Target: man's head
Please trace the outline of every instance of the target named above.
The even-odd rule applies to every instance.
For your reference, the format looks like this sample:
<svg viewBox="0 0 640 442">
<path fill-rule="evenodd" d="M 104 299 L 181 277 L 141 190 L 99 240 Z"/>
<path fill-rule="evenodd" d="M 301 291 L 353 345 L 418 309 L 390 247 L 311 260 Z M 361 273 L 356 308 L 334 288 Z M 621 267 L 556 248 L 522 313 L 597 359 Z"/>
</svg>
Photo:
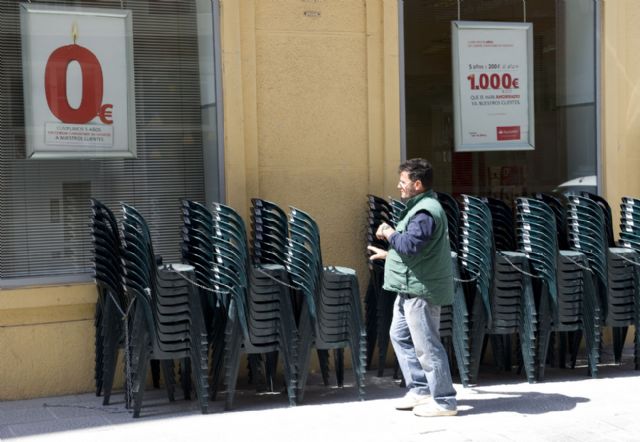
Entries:
<svg viewBox="0 0 640 442">
<path fill-rule="evenodd" d="M 431 189 L 433 180 L 433 172 L 431 164 L 427 160 L 420 158 L 414 158 L 402 163 L 399 168 L 400 179 L 398 185 L 402 198 L 407 199 Z"/>
</svg>

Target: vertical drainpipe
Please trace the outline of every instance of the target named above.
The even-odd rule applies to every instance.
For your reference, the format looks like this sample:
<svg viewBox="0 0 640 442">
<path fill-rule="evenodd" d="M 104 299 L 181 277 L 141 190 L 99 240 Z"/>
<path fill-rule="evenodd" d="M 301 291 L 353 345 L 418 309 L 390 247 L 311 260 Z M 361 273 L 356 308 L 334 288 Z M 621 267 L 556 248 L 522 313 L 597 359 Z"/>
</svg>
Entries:
<svg viewBox="0 0 640 442">
<path fill-rule="evenodd" d="M 218 202 L 226 204 L 225 179 L 224 137 L 223 99 L 222 88 L 221 37 L 220 28 L 221 19 L 220 18 L 220 0 L 212 0 L 214 45 L 214 69 L 215 81 L 217 132 L 218 176 Z"/>
<path fill-rule="evenodd" d="M 598 195 L 602 195 L 603 189 L 602 149 L 603 145 L 601 138 L 602 130 L 601 126 L 602 122 L 601 87 L 602 72 L 601 71 L 601 49 L 602 3 L 600 0 L 594 0 L 594 26 L 595 30 L 594 34 L 595 66 L 595 109 L 596 119 L 595 123 L 596 151 L 596 165 L 597 187 L 596 191 Z"/>
<path fill-rule="evenodd" d="M 403 163 L 407 158 L 406 133 L 406 110 L 405 87 L 405 69 L 404 46 L 404 0 L 398 0 L 398 25 L 399 63 L 400 113 L 400 158 Z"/>
</svg>

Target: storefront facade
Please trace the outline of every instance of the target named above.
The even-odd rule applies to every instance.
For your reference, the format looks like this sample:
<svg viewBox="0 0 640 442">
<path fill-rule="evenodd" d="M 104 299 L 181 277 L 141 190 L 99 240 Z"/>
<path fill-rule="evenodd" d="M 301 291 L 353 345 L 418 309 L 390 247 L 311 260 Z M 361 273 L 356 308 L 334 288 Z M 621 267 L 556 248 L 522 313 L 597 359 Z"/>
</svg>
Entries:
<svg viewBox="0 0 640 442">
<path fill-rule="evenodd" d="M 31 157 L 29 113 L 37 92 L 24 93 L 26 28 L 20 25 L 21 2 L 3 2 L 0 8 L 0 223 L 0 401 L 91 390 L 93 381 L 93 311 L 97 293 L 90 277 L 89 198 L 93 196 L 117 208 L 120 201 L 132 203 L 148 217 L 165 262 L 180 260 L 179 200 L 222 201 L 237 209 L 248 222 L 250 198 L 256 196 L 309 212 L 320 224 L 325 263 L 357 268 L 363 291 L 368 278 L 365 254 L 366 194 L 396 195 L 397 165 L 404 157 L 425 156 L 436 166 L 436 186 L 447 192 L 513 197 L 522 192 L 548 191 L 567 179 L 588 175 L 597 175 L 600 193 L 614 203 L 623 195 L 640 195 L 640 182 L 634 174 L 640 160 L 636 147 L 640 59 L 633 50 L 640 37 L 633 20 L 640 10 L 634 1 L 539 1 L 526 12 L 537 33 L 535 62 L 536 148 L 533 152 L 454 153 L 451 144 L 450 22 L 458 19 L 457 1 L 425 2 L 414 0 L 179 0 L 156 2 L 141 0 L 72 0 L 46 3 L 33 1 L 28 4 L 131 12 L 135 111 L 127 119 L 135 124 L 135 157 L 105 158 L 95 145 L 89 158 L 65 151 L 56 158 Z M 523 21 L 521 0 L 464 1 L 460 20 Z M 52 48 L 85 42 L 81 20 L 75 41 L 70 30 L 51 36 Z"/>
</svg>

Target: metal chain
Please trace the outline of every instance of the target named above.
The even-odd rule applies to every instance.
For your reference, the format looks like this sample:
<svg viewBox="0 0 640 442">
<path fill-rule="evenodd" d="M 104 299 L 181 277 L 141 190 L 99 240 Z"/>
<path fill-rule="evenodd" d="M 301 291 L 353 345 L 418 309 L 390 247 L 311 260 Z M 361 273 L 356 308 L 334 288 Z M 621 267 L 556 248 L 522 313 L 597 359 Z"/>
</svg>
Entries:
<svg viewBox="0 0 640 442">
<path fill-rule="evenodd" d="M 261 269 L 259 268 L 255 268 L 256 271 L 267 277 L 277 283 L 281 285 L 285 286 L 294 290 L 301 290 L 301 286 L 294 286 L 284 282 L 270 275 Z"/>
<path fill-rule="evenodd" d="M 217 294 L 228 295 L 232 292 L 229 291 L 224 291 L 211 288 L 198 283 L 190 279 L 185 276 L 180 272 L 176 270 L 170 265 L 169 264 L 166 268 L 166 269 L 176 274 L 191 284 L 197 287 L 206 291 L 212 292 Z"/>
<path fill-rule="evenodd" d="M 179 276 L 195 286 L 204 290 L 220 294 L 226 295 L 230 293 L 229 291 L 223 291 L 210 288 L 193 281 L 171 267 L 169 264 L 166 268 L 171 271 L 179 275 Z M 302 289 L 298 286 L 294 286 L 286 283 L 270 275 L 259 268 L 253 268 L 258 272 L 272 280 L 277 283 L 292 289 L 297 290 Z"/>
<path fill-rule="evenodd" d="M 640 266 L 640 263 L 634 260 L 627 258 L 623 255 L 615 255 L 618 257 L 622 258 L 622 259 L 631 263 L 636 266 Z"/>
<path fill-rule="evenodd" d="M 538 279 L 543 279 L 543 277 L 541 276 L 532 274 L 521 269 L 516 266 L 512 261 L 507 258 L 503 252 L 499 251 L 498 252 L 507 262 L 509 264 L 515 269 L 519 272 L 530 277 Z"/>
<path fill-rule="evenodd" d="M 469 279 L 463 279 L 455 277 L 453 278 L 455 282 L 472 282 L 478 279 L 480 274 L 479 273 L 475 273 L 473 278 Z M 473 272 L 469 272 L 467 269 L 467 272 L 471 273 Z"/>
<path fill-rule="evenodd" d="M 570 261 L 583 270 L 589 271 L 589 272 L 593 273 L 593 271 L 592 269 L 588 267 L 583 265 L 577 261 L 568 256 L 566 256 L 564 257 L 570 260 L 568 261 Z"/>
</svg>

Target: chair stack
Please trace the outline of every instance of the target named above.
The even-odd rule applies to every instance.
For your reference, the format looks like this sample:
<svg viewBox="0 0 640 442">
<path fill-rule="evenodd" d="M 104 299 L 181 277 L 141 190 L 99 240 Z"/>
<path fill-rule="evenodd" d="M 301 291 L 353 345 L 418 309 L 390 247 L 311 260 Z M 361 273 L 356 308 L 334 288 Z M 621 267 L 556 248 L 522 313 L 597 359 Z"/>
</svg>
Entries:
<svg viewBox="0 0 640 442">
<path fill-rule="evenodd" d="M 257 267 L 273 264 L 284 268 L 286 261 L 286 246 L 288 238 L 288 219 L 286 213 L 276 203 L 258 198 L 252 198 L 250 209 L 251 213 L 250 220 L 251 227 L 250 234 L 250 246 L 253 265 Z M 274 391 L 275 379 L 277 372 L 278 352 L 273 352 L 265 355 L 264 364 L 265 368 L 264 377 L 269 391 Z M 262 355 L 253 355 L 249 357 L 250 377 L 254 378 L 262 364 Z M 293 289 L 290 292 L 290 300 L 296 320 L 299 314 L 300 307 L 297 303 L 298 297 Z M 323 373 L 328 370 L 322 365 Z M 288 275 L 285 282 L 289 282 Z"/>
<path fill-rule="evenodd" d="M 356 384 L 360 397 L 364 396 L 364 385 L 366 346 L 366 337 L 362 321 L 357 277 L 354 270 L 342 267 L 324 267 L 321 253 L 320 232 L 314 219 L 306 213 L 296 208 L 291 208 L 289 223 L 290 237 L 288 243 L 287 268 L 294 284 L 298 287 L 302 295 L 302 309 L 298 327 L 299 341 L 297 400 L 302 401 L 307 378 L 311 347 L 324 350 L 350 348 Z M 337 373 L 339 386 L 343 382 L 342 373 Z M 340 358 L 343 352 L 337 351 L 335 357 Z M 341 360 L 336 360 L 336 366 L 341 366 Z"/>
<path fill-rule="evenodd" d="M 214 232 L 212 213 L 203 205 L 195 201 L 182 200 L 183 225 L 182 232 L 182 254 L 184 261 L 194 267 L 207 333 L 207 338 L 211 360 L 209 383 L 211 400 L 215 400 L 220 386 L 223 367 L 224 349 L 224 332 L 226 327 L 229 303 L 229 297 L 226 290 L 215 290 L 216 276 L 214 269 L 216 257 L 212 239 Z"/>
<path fill-rule="evenodd" d="M 536 365 L 536 380 L 543 381 L 551 332 L 570 332 L 581 331 L 576 336 L 584 335 L 590 372 L 595 375 L 599 358 L 600 331 L 598 325 L 599 310 L 591 286 L 591 278 L 584 270 L 587 263 L 585 254 L 579 252 L 559 249 L 559 239 L 557 229 L 557 217 L 552 208 L 542 200 L 530 198 L 518 198 L 516 202 L 517 218 L 517 233 L 519 250 L 523 251 L 529 260 L 531 272 L 537 276 L 534 286 L 538 295 L 538 331 Z M 575 352 L 572 359 L 575 367 Z M 574 344 L 576 351 L 579 343 Z"/>
<path fill-rule="evenodd" d="M 638 326 L 635 303 L 637 298 L 638 286 L 636 267 L 637 254 L 634 249 L 623 247 L 609 247 L 608 226 L 608 216 L 601 202 L 587 196 L 570 195 L 567 216 L 569 227 L 569 239 L 571 248 L 585 253 L 595 281 L 594 285 L 598 294 L 598 298 L 602 312 L 600 325 L 613 327 L 614 359 L 616 363 L 620 362 L 627 329 L 630 325 Z"/>
<path fill-rule="evenodd" d="M 458 258 L 458 253 L 460 245 L 460 208 L 457 200 L 447 193 L 437 192 L 436 196 L 444 210 L 447 217 L 449 239 L 452 256 L 452 264 L 454 279 L 454 299 L 451 305 L 444 305 L 441 309 L 440 326 L 439 331 L 441 339 L 446 343 L 447 339 L 451 339 L 457 369 L 463 386 L 467 388 L 469 381 L 469 339 L 468 314 L 464 292 L 463 284 L 461 279 Z"/>
<path fill-rule="evenodd" d="M 396 293 L 387 291 L 382 289 L 384 281 L 384 260 L 367 260 L 370 272 L 369 283 L 365 298 L 365 305 L 367 345 L 367 354 L 366 365 L 368 370 L 371 366 L 374 353 L 377 344 L 378 353 L 377 376 L 380 377 L 384 375 L 384 371 L 390 339 L 389 332 Z M 392 205 L 382 198 L 367 194 L 368 209 L 367 244 L 382 249 L 387 249 L 388 245 L 386 241 L 378 239 L 375 235 L 380 224 L 384 222 L 395 227 L 392 217 Z"/>
<path fill-rule="evenodd" d="M 496 253 L 492 229 L 492 219 L 490 210 L 487 204 L 478 198 L 463 194 L 461 250 L 461 261 L 464 269 L 475 278 L 474 291 L 471 301 L 472 307 L 470 341 L 470 383 L 476 383 L 483 351 L 484 342 L 486 335 L 501 335 L 518 334 L 522 359 L 528 381 L 534 383 L 536 316 L 535 305 L 530 278 L 526 276 L 528 263 L 523 253 L 507 251 Z M 494 340 L 494 356 L 499 362 L 501 349 L 499 340 Z"/>
<path fill-rule="evenodd" d="M 620 245 L 634 250 L 640 254 L 640 199 L 629 197 L 623 197 L 620 206 L 621 211 L 620 222 Z M 640 328 L 636 325 L 640 323 L 640 291 L 637 291 L 635 301 L 636 316 L 635 339 L 635 370 L 640 369 Z M 636 265 L 636 278 L 639 278 L 638 272 L 640 271 Z"/>
<path fill-rule="evenodd" d="M 259 267 L 250 265 L 247 237 L 244 222 L 238 213 L 230 207 L 215 202 L 212 207 L 213 233 L 211 237 L 216 257 L 216 261 L 213 267 L 215 275 L 214 290 L 223 291 L 229 298 L 228 316 L 225 333 L 225 382 L 227 389 L 225 405 L 226 409 L 232 409 L 242 352 L 252 355 L 277 352 L 283 356 L 286 388 L 290 406 L 295 404 L 296 366 L 295 367 L 297 340 L 295 330 L 295 320 L 291 306 L 289 292 L 283 282 L 287 281 L 286 271 L 283 266 L 276 264 L 267 264 Z"/>
<path fill-rule="evenodd" d="M 457 253 L 452 251 L 451 254 L 454 283 L 454 297 L 451 305 L 445 305 L 441 307 L 441 314 L 440 327 L 439 331 L 441 339 L 445 339 L 450 338 L 461 383 L 464 387 L 469 387 L 469 368 L 470 364 L 469 337 L 469 318 L 463 285 L 460 274 L 458 257 Z"/>
<path fill-rule="evenodd" d="M 139 417 L 144 393 L 147 365 L 150 359 L 161 360 L 170 401 L 173 400 L 173 360 L 185 360 L 182 373 L 183 387 L 191 369 L 196 382 L 196 390 L 202 412 L 206 413 L 208 409 L 207 371 L 208 367 L 207 336 L 201 309 L 200 299 L 194 288 L 194 268 L 188 265 L 176 264 L 157 267 L 149 229 L 142 215 L 129 205 L 122 204 L 123 218 L 121 229 L 121 236 L 123 248 L 124 287 L 126 292 L 136 304 L 131 334 L 132 367 L 131 376 L 134 407 L 133 416 Z"/>
<path fill-rule="evenodd" d="M 108 405 L 110 400 L 119 348 L 123 345 L 124 337 L 123 316 L 127 309 L 129 303 L 122 288 L 121 247 L 117 222 L 113 212 L 105 205 L 96 199 L 91 199 L 91 229 L 93 248 L 93 262 L 94 276 L 98 289 L 98 299 L 96 304 L 95 321 L 95 380 L 97 397 L 104 391 L 103 405 Z M 125 391 L 125 401 L 129 406 L 129 392 Z"/>
</svg>

